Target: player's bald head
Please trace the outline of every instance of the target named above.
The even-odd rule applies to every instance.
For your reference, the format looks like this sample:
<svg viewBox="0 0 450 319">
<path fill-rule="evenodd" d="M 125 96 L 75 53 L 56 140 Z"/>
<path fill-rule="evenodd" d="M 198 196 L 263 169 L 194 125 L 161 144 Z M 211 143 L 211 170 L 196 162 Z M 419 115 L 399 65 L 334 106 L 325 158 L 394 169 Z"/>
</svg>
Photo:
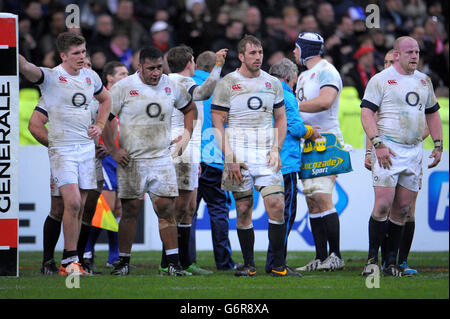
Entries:
<svg viewBox="0 0 450 319">
<path fill-rule="evenodd" d="M 402 47 L 407 44 L 414 44 L 418 45 L 417 41 L 413 38 L 409 36 L 404 36 L 397 38 L 394 43 L 394 50 L 401 50 Z"/>
</svg>

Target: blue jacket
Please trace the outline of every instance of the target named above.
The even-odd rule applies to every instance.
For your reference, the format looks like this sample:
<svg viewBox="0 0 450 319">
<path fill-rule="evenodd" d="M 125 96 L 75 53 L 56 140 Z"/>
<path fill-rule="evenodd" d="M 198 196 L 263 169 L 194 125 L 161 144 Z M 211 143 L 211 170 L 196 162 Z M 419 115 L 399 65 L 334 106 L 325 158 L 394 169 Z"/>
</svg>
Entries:
<svg viewBox="0 0 450 319">
<path fill-rule="evenodd" d="M 280 81 L 282 85 L 284 97 L 287 122 L 287 131 L 280 155 L 281 157 L 282 166 L 281 170 L 283 175 L 300 171 L 301 161 L 300 139 L 304 136 L 307 130 L 299 113 L 297 99 L 287 83 Z"/>
<path fill-rule="evenodd" d="M 223 155 L 215 139 L 212 127 L 211 106 L 212 96 L 207 100 L 203 101 L 203 111 L 204 117 L 202 129 L 201 148 L 201 162 L 213 167 L 223 170 Z M 193 78 L 198 85 L 202 85 L 206 80 L 210 74 L 208 72 L 200 70 L 196 70 Z"/>
</svg>

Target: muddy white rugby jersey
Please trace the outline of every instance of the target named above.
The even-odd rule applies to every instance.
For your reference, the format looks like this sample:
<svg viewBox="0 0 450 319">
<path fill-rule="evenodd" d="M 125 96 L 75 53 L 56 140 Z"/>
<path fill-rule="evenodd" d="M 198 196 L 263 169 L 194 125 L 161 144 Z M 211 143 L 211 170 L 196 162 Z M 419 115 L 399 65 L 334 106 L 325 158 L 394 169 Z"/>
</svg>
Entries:
<svg viewBox="0 0 450 319">
<path fill-rule="evenodd" d="M 403 144 L 417 144 L 421 142 L 425 127 L 425 113 L 432 113 L 438 110 L 439 106 L 436 99 L 431 81 L 427 75 L 416 70 L 412 75 L 402 75 L 392 66 L 377 74 L 369 80 L 361 105 L 363 107 L 368 107 L 374 111 L 378 111 L 378 119 L 377 126 L 379 134 L 392 141 Z"/>
<path fill-rule="evenodd" d="M 217 85 L 214 92 L 211 108 L 217 110 L 228 112 L 228 121 L 226 131 L 230 145 L 235 152 L 237 148 L 267 152 L 273 146 L 274 140 L 273 117 L 274 109 L 284 106 L 283 90 L 280 81 L 276 78 L 261 70 L 259 76 L 255 78 L 248 78 L 243 76 L 237 70 L 226 75 Z"/>
<path fill-rule="evenodd" d="M 88 135 L 88 129 L 91 122 L 91 112 L 89 106 L 94 95 L 100 93 L 103 87 L 102 83 L 96 72 L 86 68 L 81 69 L 79 75 L 71 75 L 65 71 L 61 64 L 52 69 L 42 67 L 43 77 L 38 83 L 43 99 L 48 116 L 49 122 L 48 130 L 49 134 L 49 147 L 77 144 L 83 144 L 92 143 L 93 141 Z"/>
<path fill-rule="evenodd" d="M 310 100 L 319 96 L 321 87 L 329 86 L 333 87 L 339 92 L 331 107 L 327 110 L 315 113 L 299 112 L 302 118 L 304 123 L 313 126 L 320 126 L 319 132 L 334 133 L 340 142 L 344 145 L 342 134 L 340 128 L 338 117 L 340 99 L 340 95 L 343 86 L 341 76 L 334 66 L 324 59 L 323 59 L 310 69 L 303 72 L 299 75 L 296 88 L 296 96 L 299 102 Z"/>
<path fill-rule="evenodd" d="M 192 146 L 200 147 L 201 137 L 201 131 L 203 120 L 203 106 L 202 101 L 196 102 L 197 110 L 198 114 L 197 119 L 194 123 L 195 124 L 192 136 L 189 142 Z M 172 139 L 174 139 L 182 134 L 184 129 L 184 114 L 180 111 L 175 109 L 172 115 Z M 174 81 L 185 87 L 192 96 L 194 89 L 198 86 L 193 78 L 174 73 L 169 74 L 169 78 Z"/>
<path fill-rule="evenodd" d="M 121 80 L 112 86 L 110 92 L 112 99 L 112 104 L 111 113 L 119 117 L 120 123 L 119 146 L 127 151 L 133 159 L 146 158 L 154 158 L 170 155 L 169 146 L 171 139 L 171 120 L 173 109 L 182 109 L 190 104 L 191 97 L 187 90 L 181 85 L 170 80 L 168 76 L 163 74 L 157 86 L 144 84 L 139 77 L 139 72 L 136 73 Z"/>
</svg>

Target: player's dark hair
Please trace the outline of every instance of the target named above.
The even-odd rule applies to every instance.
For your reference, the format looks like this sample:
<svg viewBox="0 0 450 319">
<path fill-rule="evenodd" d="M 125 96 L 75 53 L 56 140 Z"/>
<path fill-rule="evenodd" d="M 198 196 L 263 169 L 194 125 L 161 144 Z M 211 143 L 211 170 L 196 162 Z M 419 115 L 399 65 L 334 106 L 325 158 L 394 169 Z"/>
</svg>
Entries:
<svg viewBox="0 0 450 319">
<path fill-rule="evenodd" d="M 64 32 L 59 34 L 56 40 L 56 46 L 57 50 L 61 53 L 67 53 L 72 46 L 78 46 L 83 44 L 87 42 L 86 41 L 84 37 L 80 35 L 69 32 Z"/>
<path fill-rule="evenodd" d="M 182 45 L 170 49 L 167 54 L 167 62 L 171 72 L 176 73 L 183 71 L 185 68 L 187 63 L 190 62 L 193 56 L 193 52 L 192 48 L 189 47 L 184 45 Z"/>
<path fill-rule="evenodd" d="M 253 45 L 262 47 L 261 41 L 259 39 L 252 35 L 245 35 L 244 38 L 241 39 L 238 44 L 238 53 L 240 54 L 244 54 L 245 52 L 246 46 L 248 43 L 253 44 Z"/>
<path fill-rule="evenodd" d="M 107 63 L 106 63 L 103 69 L 102 74 L 102 80 L 104 84 L 107 84 L 107 75 L 111 75 L 114 76 L 116 72 L 116 67 L 125 67 L 126 69 L 126 65 L 124 63 L 117 61 L 111 61 Z"/>
<path fill-rule="evenodd" d="M 158 58 L 163 58 L 163 54 L 161 50 L 153 46 L 148 46 L 150 47 L 146 47 L 140 50 L 139 57 L 139 62 L 140 64 L 144 64 L 146 59 L 153 60 L 160 59 Z"/>
</svg>

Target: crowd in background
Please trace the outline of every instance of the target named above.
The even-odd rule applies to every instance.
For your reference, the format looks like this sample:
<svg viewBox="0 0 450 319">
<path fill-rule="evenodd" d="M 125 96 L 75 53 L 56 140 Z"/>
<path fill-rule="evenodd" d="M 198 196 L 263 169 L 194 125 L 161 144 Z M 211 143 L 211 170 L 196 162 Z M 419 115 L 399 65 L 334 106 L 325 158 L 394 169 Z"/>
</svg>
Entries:
<svg viewBox="0 0 450 319">
<path fill-rule="evenodd" d="M 104 63 L 114 60 L 124 62 L 132 73 L 137 69 L 139 49 L 147 45 L 153 45 L 166 52 L 173 46 L 185 44 L 193 48 L 195 56 L 206 50 L 216 51 L 222 48 L 229 49 L 222 75 L 234 70 L 240 65 L 237 52 L 237 42 L 246 34 L 253 34 L 263 41 L 265 59 L 262 69 L 266 71 L 275 62 L 284 57 L 294 59 L 293 51 L 298 34 L 303 31 L 320 33 L 325 38 L 325 58 L 332 62 L 341 73 L 345 86 L 355 86 L 361 97 L 368 79 L 383 68 L 384 54 L 392 48 L 394 39 L 399 36 L 410 35 L 418 41 L 421 52 L 419 69 L 431 77 L 437 96 L 448 96 L 449 51 L 448 38 L 448 18 L 444 15 L 448 10 L 448 2 L 432 0 L 388 0 L 384 1 L 332 0 L 325 1 L 317 0 L 80 0 L 31 0 L 26 1 L 0 0 L 0 12 L 11 12 L 19 15 L 19 52 L 28 60 L 39 66 L 54 67 L 60 62 L 55 47 L 55 40 L 58 34 L 67 30 L 67 5 L 76 4 L 80 10 L 80 28 L 73 27 L 68 31 L 80 33 L 86 38 L 93 69 L 101 75 Z M 371 12 L 365 12 L 368 4 L 377 4 L 380 11 L 379 28 L 367 28 L 366 17 L 371 18 Z M 31 86 L 25 81 L 21 81 L 21 87 Z"/>
</svg>

